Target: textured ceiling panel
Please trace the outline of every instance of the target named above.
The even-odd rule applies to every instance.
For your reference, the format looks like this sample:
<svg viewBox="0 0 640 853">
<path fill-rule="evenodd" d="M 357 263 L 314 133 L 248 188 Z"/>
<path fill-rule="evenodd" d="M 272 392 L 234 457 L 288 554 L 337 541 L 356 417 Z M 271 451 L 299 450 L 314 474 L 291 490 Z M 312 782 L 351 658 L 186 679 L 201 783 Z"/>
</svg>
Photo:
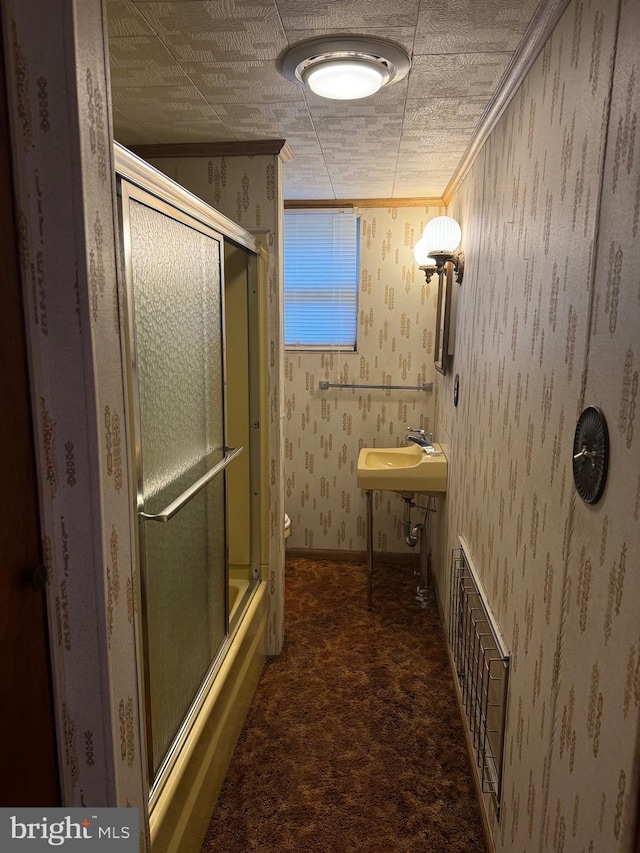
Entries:
<svg viewBox="0 0 640 853">
<path fill-rule="evenodd" d="M 299 127 L 304 131 L 313 132 L 313 124 L 303 103 L 286 103 L 223 104 L 216 107 L 216 112 L 224 123 L 236 134 L 238 139 L 269 139 L 280 138 L 289 139 L 295 129 Z"/>
<path fill-rule="evenodd" d="M 123 37 L 131 37 L 139 35 L 148 35 L 156 37 L 152 28 L 138 9 L 133 0 L 108 0 L 107 12 L 108 16 L 108 32 L 110 38 Z"/>
<path fill-rule="evenodd" d="M 399 145 L 398 156 L 402 162 L 412 157 L 417 158 L 421 156 L 427 157 L 434 153 L 439 154 L 443 152 L 457 153 L 459 157 L 463 154 L 469 141 L 469 132 L 462 130 L 446 129 L 436 126 L 432 122 L 423 127 L 420 133 L 412 135 L 404 131 Z M 403 126 L 403 131 L 407 130 L 406 126 Z"/>
<path fill-rule="evenodd" d="M 451 171 L 439 171 L 426 169 L 422 171 L 398 172 L 395 176 L 393 197 L 402 197 L 439 196 L 437 188 L 442 186 L 443 180 L 446 184 L 451 175 Z"/>
<path fill-rule="evenodd" d="M 287 32 L 294 30 L 314 30 L 342 28 L 348 28 L 353 32 L 360 32 L 360 28 L 364 26 L 386 29 L 397 27 L 406 27 L 415 28 L 420 4 L 420 0 L 395 0 L 391 3 L 386 0 L 339 0 L 339 2 L 326 2 L 322 0 L 309 0 L 301 2 L 297 0 L 277 0 L 276 4 Z"/>
<path fill-rule="evenodd" d="M 443 97 L 466 98 L 476 96 L 486 100 L 486 94 L 496 89 L 512 57 L 512 53 L 479 53 L 454 55 L 446 54 L 431 56 L 418 55 L 414 56 L 411 73 L 408 79 L 407 98 L 421 98 L 435 96 Z"/>
<path fill-rule="evenodd" d="M 198 119 L 210 117 L 213 126 L 220 123 L 215 112 L 195 86 L 189 85 L 167 85 L 163 86 L 142 86 L 112 89 L 112 98 L 114 105 L 139 121 L 147 121 L 167 119 L 173 117 L 183 120 L 189 118 Z"/>
<path fill-rule="evenodd" d="M 421 4 L 414 45 L 414 54 L 461 53 L 515 51 L 528 24 L 538 5 L 538 0 L 459 0 L 453 4 L 450 0 L 430 0 Z"/>
<path fill-rule="evenodd" d="M 300 30 L 294 29 L 286 30 L 291 47 L 310 39 L 321 38 L 336 36 L 355 35 L 381 39 L 393 42 L 403 48 L 410 56 L 412 52 L 415 35 L 415 27 L 396 27 L 392 26 L 382 27 L 372 27 L 367 17 L 358 27 L 342 27 L 336 26 L 327 28 L 305 29 Z"/>
<path fill-rule="evenodd" d="M 172 86 L 176 84 L 189 85 L 193 82 L 186 70 L 176 62 L 172 55 L 162 42 L 154 36 L 142 35 L 131 37 L 110 37 L 111 86 L 117 91 L 140 87 Z"/>
<path fill-rule="evenodd" d="M 301 88 L 287 79 L 281 74 L 272 60 L 260 61 L 251 61 L 244 62 L 204 63 L 185 63 L 184 67 L 188 76 L 212 105 L 229 103 L 242 104 L 250 104 L 258 101 L 270 103 L 305 103 Z"/>
<path fill-rule="evenodd" d="M 224 2 L 140 2 L 139 7 L 160 39 L 166 44 L 179 62 L 198 61 L 206 62 L 229 61 L 241 61 L 251 59 L 274 59 L 289 46 L 273 0 L 254 0 L 250 2 L 228 0 Z"/>
<path fill-rule="evenodd" d="M 126 136 L 129 141 L 129 145 L 152 144 L 156 142 L 156 136 L 145 129 L 137 122 L 129 118 L 129 114 L 120 112 L 114 105 L 113 109 L 114 125 L 119 128 L 119 131 L 122 137 Z"/>
<path fill-rule="evenodd" d="M 443 126 L 450 130 L 467 130 L 470 138 L 483 112 L 485 105 L 484 98 L 466 99 L 432 97 L 430 98 L 406 100 L 403 133 L 409 136 L 428 134 L 430 126 Z"/>
<path fill-rule="evenodd" d="M 208 119 L 185 119 L 172 117 L 151 121 L 142 121 L 138 123 L 146 137 L 152 137 L 152 144 L 206 143 L 210 142 L 213 135 L 218 142 L 226 142 L 237 141 L 238 135 L 230 132 L 224 124 Z"/>
<path fill-rule="evenodd" d="M 520 0 L 338 0 L 128 0 L 107 0 L 115 137 L 123 145 L 286 139 L 293 153 L 284 170 L 285 198 L 408 198 L 441 196 L 473 143 L 484 116 L 523 48 L 522 36 L 545 5 L 560 4 L 558 0 Z M 281 58 L 288 48 L 307 39 L 347 33 L 385 38 L 403 47 L 413 58 L 408 77 L 371 97 L 351 102 L 330 101 L 319 97 L 281 75 Z"/>
</svg>

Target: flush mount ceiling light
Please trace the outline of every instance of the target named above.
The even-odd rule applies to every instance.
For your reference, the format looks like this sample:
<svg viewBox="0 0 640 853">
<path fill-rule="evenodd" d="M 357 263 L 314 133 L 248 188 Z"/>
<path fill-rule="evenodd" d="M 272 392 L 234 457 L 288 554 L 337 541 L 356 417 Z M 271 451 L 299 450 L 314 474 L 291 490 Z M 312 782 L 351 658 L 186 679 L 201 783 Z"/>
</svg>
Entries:
<svg viewBox="0 0 640 853">
<path fill-rule="evenodd" d="M 325 98 L 349 100 L 370 96 L 383 87 L 404 78 L 410 69 L 410 59 L 406 52 L 398 46 L 380 38 L 350 37 L 328 37 L 309 40 L 294 47 L 284 55 L 282 69 L 285 76 L 290 80 L 309 87 L 313 92 Z"/>
</svg>

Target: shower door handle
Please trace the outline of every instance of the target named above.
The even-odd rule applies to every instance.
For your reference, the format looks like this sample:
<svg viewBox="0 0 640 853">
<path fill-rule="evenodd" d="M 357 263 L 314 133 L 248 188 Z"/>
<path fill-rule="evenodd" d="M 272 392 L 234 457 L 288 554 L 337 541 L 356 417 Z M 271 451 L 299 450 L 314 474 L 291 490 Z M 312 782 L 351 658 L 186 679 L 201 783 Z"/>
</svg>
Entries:
<svg viewBox="0 0 640 853">
<path fill-rule="evenodd" d="M 221 472 L 243 451 L 243 447 L 235 448 L 225 447 L 225 455 L 223 459 L 201 477 L 172 502 L 161 511 L 155 514 L 150 514 L 143 512 L 138 513 L 140 519 L 166 523 L 212 480 L 215 476 Z"/>
</svg>

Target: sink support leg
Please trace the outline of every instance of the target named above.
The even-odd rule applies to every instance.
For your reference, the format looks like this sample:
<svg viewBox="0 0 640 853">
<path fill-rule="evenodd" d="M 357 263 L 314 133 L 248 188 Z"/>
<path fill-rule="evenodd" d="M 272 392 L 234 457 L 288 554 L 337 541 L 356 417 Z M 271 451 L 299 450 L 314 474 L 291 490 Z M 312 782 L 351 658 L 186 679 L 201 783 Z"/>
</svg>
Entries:
<svg viewBox="0 0 640 853">
<path fill-rule="evenodd" d="M 373 571 L 373 490 L 366 490 L 366 508 L 367 530 L 367 606 L 368 610 L 372 610 L 372 593 Z"/>
<path fill-rule="evenodd" d="M 435 508 L 432 509 L 432 500 L 429 496 L 428 501 L 428 506 L 425 512 L 423 523 L 419 525 L 420 529 L 420 582 L 417 590 L 416 599 L 425 607 L 429 590 L 429 577 L 428 573 L 429 565 L 430 531 L 430 513 L 435 512 Z"/>
</svg>

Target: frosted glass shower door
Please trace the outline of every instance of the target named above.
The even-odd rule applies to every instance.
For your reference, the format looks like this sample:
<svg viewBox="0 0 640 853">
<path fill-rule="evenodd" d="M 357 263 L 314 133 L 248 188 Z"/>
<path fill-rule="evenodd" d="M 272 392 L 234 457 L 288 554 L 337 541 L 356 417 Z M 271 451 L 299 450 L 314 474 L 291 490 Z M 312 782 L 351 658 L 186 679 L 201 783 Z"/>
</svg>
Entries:
<svg viewBox="0 0 640 853">
<path fill-rule="evenodd" d="M 137 438 L 138 508 L 140 512 L 141 566 L 148 740 L 152 757 L 150 769 L 154 779 L 185 720 L 223 642 L 227 632 L 226 595 L 227 558 L 224 467 L 233 455 L 225 447 L 223 361 L 223 312 L 221 278 L 221 240 L 218 235 L 157 201 L 153 207 L 123 193 L 123 214 L 134 369 L 134 404 Z"/>
</svg>

